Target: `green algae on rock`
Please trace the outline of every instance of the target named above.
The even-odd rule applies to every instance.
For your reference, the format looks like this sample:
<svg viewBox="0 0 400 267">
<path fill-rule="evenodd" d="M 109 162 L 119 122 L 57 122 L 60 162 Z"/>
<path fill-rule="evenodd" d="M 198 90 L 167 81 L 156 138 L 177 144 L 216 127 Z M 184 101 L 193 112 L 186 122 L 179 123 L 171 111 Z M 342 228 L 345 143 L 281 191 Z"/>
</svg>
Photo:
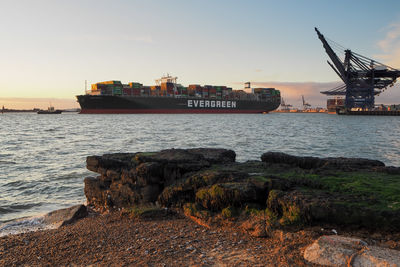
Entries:
<svg viewBox="0 0 400 267">
<path fill-rule="evenodd" d="M 328 224 L 346 227 L 388 230 L 400 230 L 400 170 L 395 167 L 385 167 L 382 162 L 366 159 L 299 157 L 273 152 L 264 153 L 261 157 L 262 161 L 235 162 L 235 152 L 231 150 L 198 148 L 200 149 L 171 149 L 157 152 L 121 153 L 87 157 L 87 168 L 100 174 L 97 178 L 85 178 L 85 192 L 89 205 L 99 210 L 122 208 L 133 208 L 137 206 L 149 204 L 170 208 L 182 209 L 186 215 L 209 221 L 228 220 L 240 221 L 244 228 L 262 235 L 263 228 Z"/>
</svg>

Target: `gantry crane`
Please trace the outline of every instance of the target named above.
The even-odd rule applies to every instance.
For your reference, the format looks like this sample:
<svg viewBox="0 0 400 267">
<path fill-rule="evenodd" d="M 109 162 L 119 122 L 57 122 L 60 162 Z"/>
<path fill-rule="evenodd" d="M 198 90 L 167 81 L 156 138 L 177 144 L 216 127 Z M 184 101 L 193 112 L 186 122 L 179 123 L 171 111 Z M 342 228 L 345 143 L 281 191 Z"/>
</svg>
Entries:
<svg viewBox="0 0 400 267">
<path fill-rule="evenodd" d="M 304 96 L 302 95 L 303 110 L 305 110 L 303 111 L 307 110 L 311 108 L 311 105 L 309 103 L 305 102 Z"/>
<path fill-rule="evenodd" d="M 389 87 L 392 87 L 400 75 L 400 71 L 384 64 L 351 51 L 332 41 L 328 42 L 316 27 L 315 30 L 324 47 L 326 52 L 332 61 L 333 63 L 327 62 L 342 80 L 344 84 L 332 89 L 328 91 L 323 91 L 320 93 L 327 95 L 340 95 L 345 96 L 345 108 L 349 110 L 353 108 L 358 108 L 364 110 L 369 110 L 374 108 L 375 100 L 375 95 L 378 95 Z M 334 49 L 344 54 L 344 59 L 341 59 L 334 51 Z"/>
<path fill-rule="evenodd" d="M 289 104 L 286 104 L 282 96 L 281 98 L 281 105 L 280 105 L 282 110 L 284 111 L 288 111 L 291 109 L 289 108 L 293 106 Z"/>
</svg>

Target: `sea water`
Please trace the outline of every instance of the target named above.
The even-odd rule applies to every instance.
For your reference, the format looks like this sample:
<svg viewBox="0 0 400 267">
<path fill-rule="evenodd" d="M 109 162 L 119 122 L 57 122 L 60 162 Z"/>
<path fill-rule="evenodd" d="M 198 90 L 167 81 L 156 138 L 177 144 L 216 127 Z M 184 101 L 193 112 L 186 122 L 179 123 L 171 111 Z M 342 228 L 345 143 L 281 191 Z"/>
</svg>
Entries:
<svg viewBox="0 0 400 267">
<path fill-rule="evenodd" d="M 26 222 L 26 217 L 39 216 L 47 212 L 85 202 L 83 178 L 97 175 L 85 169 L 85 156 L 119 152 L 156 151 L 169 148 L 188 148 L 203 147 L 232 149 L 237 153 L 237 161 L 259 160 L 262 153 L 269 151 L 278 151 L 300 156 L 312 156 L 327 157 L 331 156 L 358 157 L 380 160 L 387 165 L 400 166 L 400 117 L 378 116 L 343 116 L 324 114 L 284 114 L 280 113 L 262 114 L 192 114 L 172 115 L 168 114 L 87 115 L 72 113 L 56 115 L 40 115 L 32 113 L 6 113 L 0 115 L 0 223 L 11 222 L 18 227 L 20 221 Z M 28 223 L 36 225 L 39 219 L 30 219 Z M 0 233 L 5 231 L 0 224 Z"/>
</svg>

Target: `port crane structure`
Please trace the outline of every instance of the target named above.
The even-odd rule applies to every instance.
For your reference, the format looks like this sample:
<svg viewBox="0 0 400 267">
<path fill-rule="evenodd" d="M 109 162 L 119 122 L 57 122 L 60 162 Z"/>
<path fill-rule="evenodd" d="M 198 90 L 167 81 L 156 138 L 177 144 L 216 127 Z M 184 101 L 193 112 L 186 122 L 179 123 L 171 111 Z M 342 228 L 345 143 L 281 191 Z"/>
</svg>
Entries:
<svg viewBox="0 0 400 267">
<path fill-rule="evenodd" d="M 344 83 L 344 84 L 327 91 L 323 91 L 320 93 L 327 95 L 345 96 L 345 107 L 348 111 L 354 108 L 365 110 L 370 110 L 374 108 L 375 102 L 375 95 L 379 95 L 389 87 L 392 87 L 400 75 L 400 71 L 396 69 L 347 49 L 335 42 L 324 37 L 317 28 L 314 28 L 325 49 L 325 50 L 332 62 L 327 61 L 328 63 Z M 343 54 L 342 59 L 336 54 L 334 50 L 339 53 Z"/>
<path fill-rule="evenodd" d="M 281 99 L 281 105 L 280 105 L 282 110 L 285 111 L 289 111 L 292 106 L 291 104 L 286 104 L 283 97 Z"/>
<path fill-rule="evenodd" d="M 307 110 L 311 108 L 311 105 L 305 101 L 303 94 L 302 97 L 303 110 Z"/>
</svg>

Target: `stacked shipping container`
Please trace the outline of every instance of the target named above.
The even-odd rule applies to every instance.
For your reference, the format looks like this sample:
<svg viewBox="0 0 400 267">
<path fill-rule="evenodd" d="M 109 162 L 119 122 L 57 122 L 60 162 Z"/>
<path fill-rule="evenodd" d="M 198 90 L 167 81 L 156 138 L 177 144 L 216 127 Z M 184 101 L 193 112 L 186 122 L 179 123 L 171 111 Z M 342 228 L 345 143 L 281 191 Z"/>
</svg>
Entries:
<svg viewBox="0 0 400 267">
<path fill-rule="evenodd" d="M 136 82 L 131 82 L 128 84 L 123 85 L 120 81 L 108 81 L 104 82 L 101 82 L 91 85 L 91 95 L 113 95 L 136 96 L 170 96 L 179 95 L 179 97 L 193 97 L 198 98 L 221 99 L 244 100 L 249 100 L 270 101 L 280 97 L 280 92 L 272 88 L 254 88 L 252 95 L 242 90 L 232 90 L 232 88 L 224 86 L 218 86 L 206 85 L 202 86 L 197 84 L 192 84 L 187 87 L 169 82 L 161 83 L 161 85 L 149 86 L 143 86 L 143 84 Z"/>
<path fill-rule="evenodd" d="M 101 82 L 94 84 L 92 84 L 91 89 L 92 89 L 92 93 L 95 94 L 108 95 L 106 94 L 121 95 L 122 93 L 123 86 L 122 83 L 119 81 L 104 81 L 106 82 Z"/>
</svg>

